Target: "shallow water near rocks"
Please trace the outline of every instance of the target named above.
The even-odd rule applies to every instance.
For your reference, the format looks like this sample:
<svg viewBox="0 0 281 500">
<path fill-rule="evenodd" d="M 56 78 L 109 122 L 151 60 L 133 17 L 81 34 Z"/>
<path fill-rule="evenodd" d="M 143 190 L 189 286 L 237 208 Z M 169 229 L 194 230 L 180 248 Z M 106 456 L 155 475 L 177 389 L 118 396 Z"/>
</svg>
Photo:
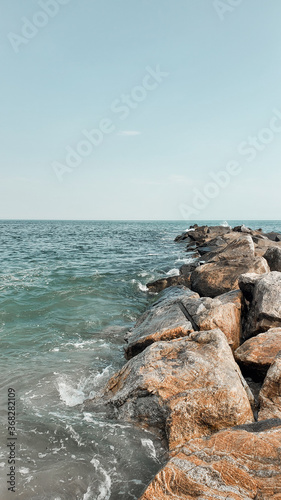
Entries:
<svg viewBox="0 0 281 500">
<path fill-rule="evenodd" d="M 184 243 L 173 243 L 174 237 L 184 231 L 192 222 L 178 221 L 144 222 L 0 221 L 1 249 L 0 283 L 1 389 L 0 472 L 1 476 L 0 499 L 9 500 L 12 494 L 7 491 L 7 389 L 12 386 L 16 391 L 17 427 L 16 498 L 24 500 L 118 500 L 137 499 L 165 461 L 166 456 L 160 440 L 153 434 L 130 423 L 106 419 L 105 415 L 82 411 L 83 400 L 96 394 L 114 372 L 126 363 L 123 354 L 124 334 L 134 323 L 137 318 L 156 297 L 148 292 L 144 284 L 160 277 L 178 274 L 177 269 L 189 258 Z M 281 223 L 274 221 L 242 221 L 251 228 L 263 227 L 264 231 L 281 230 Z M 229 221 L 232 226 L 242 222 Z M 211 221 L 212 226 L 223 221 Z"/>
</svg>

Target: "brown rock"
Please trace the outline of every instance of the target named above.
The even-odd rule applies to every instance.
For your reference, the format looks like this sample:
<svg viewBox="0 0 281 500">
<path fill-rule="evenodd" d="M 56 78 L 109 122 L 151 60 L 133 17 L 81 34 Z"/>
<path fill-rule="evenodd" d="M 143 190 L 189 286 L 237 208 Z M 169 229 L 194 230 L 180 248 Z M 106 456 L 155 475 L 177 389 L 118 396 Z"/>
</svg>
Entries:
<svg viewBox="0 0 281 500">
<path fill-rule="evenodd" d="M 112 377 L 100 395 L 86 405 L 96 411 L 97 404 L 104 405 L 111 410 L 111 415 L 123 420 L 139 422 L 143 425 L 158 429 L 167 437 L 170 450 L 193 438 L 211 434 L 222 428 L 252 421 L 253 417 L 247 393 L 248 388 L 234 359 L 230 348 L 223 333 L 219 329 L 210 331 L 191 333 L 189 337 L 168 342 L 157 342 L 150 346 L 137 356 L 128 361 L 124 367 Z"/>
<path fill-rule="evenodd" d="M 257 418 L 260 420 L 264 420 L 270 418 L 281 418 L 281 350 L 274 360 L 268 371 L 263 385 L 259 397 L 260 410 Z"/>
<path fill-rule="evenodd" d="M 129 331 L 125 338 L 127 344 L 125 351 L 126 358 L 129 359 L 143 351 L 149 345 L 157 341 L 167 341 L 188 335 L 193 329 L 192 323 L 187 319 L 178 304 L 185 299 L 199 297 L 197 293 L 191 291 L 183 287 L 173 287 L 167 289 L 160 299 L 147 310 L 138 320 L 134 328 Z"/>
<path fill-rule="evenodd" d="M 125 348 L 125 353 L 127 360 L 138 354 L 154 342 L 162 340 L 167 341 L 177 338 L 186 336 L 193 331 L 199 331 L 210 330 L 218 328 L 226 335 L 228 342 L 232 349 L 236 349 L 240 345 L 241 329 L 241 303 L 242 293 L 239 291 L 233 291 L 213 299 L 206 297 L 200 298 L 197 293 L 186 289 L 170 288 L 171 292 L 157 302 L 147 311 L 140 317 L 134 328 L 130 330 L 125 338 L 128 344 Z M 173 293 L 174 289 L 178 293 Z"/>
<path fill-rule="evenodd" d="M 254 378 L 263 378 L 278 353 L 281 349 L 281 328 L 274 328 L 249 339 L 236 349 L 234 356 L 239 365 L 244 369 L 243 373 L 247 372 L 251 375 L 257 376 Z"/>
<path fill-rule="evenodd" d="M 240 276 L 239 281 L 239 286 L 246 298 L 250 303 L 247 318 L 244 327 L 244 337 L 248 338 L 259 333 L 267 331 L 270 328 L 277 327 L 281 327 L 281 272 L 273 271 L 263 275 L 252 274 L 252 273 Z"/>
<path fill-rule="evenodd" d="M 174 286 L 178 286 L 182 285 L 186 287 L 190 288 L 190 279 L 191 273 L 189 274 L 175 276 L 171 276 L 164 278 L 159 279 L 153 282 L 147 283 L 147 285 L 146 285 L 150 292 L 157 293 L 169 287 Z"/>
<path fill-rule="evenodd" d="M 194 329 L 202 331 L 218 328 L 224 333 L 232 349 L 236 349 L 240 345 L 241 331 L 241 306 L 242 294 L 238 289 L 219 296 L 213 299 L 208 297 L 201 297 L 185 298 L 183 301 L 183 305 L 188 313 L 191 317 L 196 326 Z"/>
<path fill-rule="evenodd" d="M 184 447 L 181 452 L 174 456 L 157 475 L 139 500 L 220 500 L 281 500 L 281 420 L 269 420 L 222 431 L 207 438 L 193 440 Z"/>
<path fill-rule="evenodd" d="M 238 279 L 240 275 L 246 272 L 254 272 L 259 274 L 268 272 L 269 268 L 265 259 L 261 257 L 255 257 L 255 250 L 252 238 L 248 235 L 243 235 L 233 241 L 221 250 L 207 254 L 207 263 L 196 268 L 191 275 L 191 288 L 202 296 L 216 297 L 216 296 L 238 288 Z"/>
</svg>

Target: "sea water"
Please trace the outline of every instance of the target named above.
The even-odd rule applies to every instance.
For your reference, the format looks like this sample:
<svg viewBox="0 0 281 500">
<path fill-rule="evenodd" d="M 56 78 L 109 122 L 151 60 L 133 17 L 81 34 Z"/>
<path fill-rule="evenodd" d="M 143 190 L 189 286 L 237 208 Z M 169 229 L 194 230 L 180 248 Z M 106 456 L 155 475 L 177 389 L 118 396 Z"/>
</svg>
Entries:
<svg viewBox="0 0 281 500">
<path fill-rule="evenodd" d="M 95 395 L 125 362 L 123 351 L 125 333 L 156 296 L 147 292 L 146 283 L 163 276 L 177 275 L 180 266 L 189 259 L 184 243 L 174 243 L 174 238 L 189 226 L 185 221 L 136 222 L 128 221 L 0 221 L 1 253 L 0 278 L 0 373 L 1 393 L 0 418 L 1 422 L 0 439 L 0 499 L 5 500 L 12 498 L 26 500 L 126 500 L 139 498 L 144 489 L 166 460 L 166 451 L 155 435 L 131 423 L 106 419 L 106 415 L 83 411 L 82 401 Z M 8 492 L 9 452 L 8 414 L 7 403 L 9 387 L 16 391 L 16 494 Z M 228 221 L 233 226 L 243 222 L 250 227 L 281 231 L 281 223 L 277 221 Z M 199 224 L 220 224 L 225 221 L 200 221 Z"/>
</svg>

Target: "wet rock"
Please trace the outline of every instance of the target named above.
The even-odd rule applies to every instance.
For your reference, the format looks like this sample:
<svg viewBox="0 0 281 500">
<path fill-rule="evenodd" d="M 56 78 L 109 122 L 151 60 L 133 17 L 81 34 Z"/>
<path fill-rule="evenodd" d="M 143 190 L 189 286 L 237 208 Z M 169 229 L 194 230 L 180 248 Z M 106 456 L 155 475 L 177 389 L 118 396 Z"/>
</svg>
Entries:
<svg viewBox="0 0 281 500">
<path fill-rule="evenodd" d="M 269 247 L 265 253 L 264 256 L 268 263 L 271 271 L 277 271 L 281 272 L 281 248 L 275 247 Z"/>
<path fill-rule="evenodd" d="M 128 359 L 138 354 L 151 344 L 158 341 L 167 341 L 188 335 L 193 329 L 192 323 L 187 319 L 179 305 L 183 300 L 200 297 L 196 293 L 184 288 L 171 288 L 166 290 L 171 292 L 166 293 L 139 318 L 134 328 L 129 331 L 125 338 L 127 345 L 125 348 L 125 356 Z"/>
<path fill-rule="evenodd" d="M 281 328 L 274 328 L 249 339 L 236 349 L 234 356 L 244 373 L 248 373 L 257 379 L 263 379 L 279 351 L 281 351 Z"/>
<path fill-rule="evenodd" d="M 255 248 L 251 237 L 247 235 L 243 235 L 238 238 L 227 245 L 224 249 L 213 252 L 206 257 L 207 262 L 194 270 L 191 275 L 191 288 L 203 296 L 217 297 L 216 296 L 238 288 L 238 279 L 240 275 L 246 272 L 254 272 L 260 274 L 265 273 L 269 271 L 269 267 L 265 259 L 261 257 L 255 257 Z"/>
<path fill-rule="evenodd" d="M 146 285 L 150 292 L 157 293 L 169 287 L 182 285 L 186 287 L 190 288 L 190 280 L 191 272 L 190 274 L 171 276 L 165 278 L 161 278 L 153 282 L 147 283 L 147 285 Z"/>
<path fill-rule="evenodd" d="M 167 464 L 157 475 L 139 500 L 219 500 L 281 500 L 281 419 L 277 420 L 268 420 L 221 431 L 207 438 L 196 439 L 187 444 L 180 452 L 171 458 Z"/>
<path fill-rule="evenodd" d="M 259 333 L 264 332 L 273 327 L 281 327 L 281 272 L 273 271 L 262 275 L 249 274 L 243 275 L 239 278 L 239 286 L 248 301 L 250 302 L 246 321 L 244 325 L 244 330 L 243 334 L 246 339 Z"/>
<path fill-rule="evenodd" d="M 192 333 L 187 337 L 166 342 L 157 342 L 148 347 L 144 351 L 127 362 L 125 366 L 111 378 L 105 388 L 98 397 L 88 403 L 93 410 L 97 404 L 105 405 L 113 416 L 124 421 L 135 421 L 158 430 L 167 437 L 170 450 L 182 445 L 190 439 L 211 434 L 220 429 L 252 421 L 253 417 L 247 393 L 248 387 L 233 356 L 224 334 L 217 329 L 212 331 Z"/>
<path fill-rule="evenodd" d="M 281 350 L 280 350 L 268 371 L 261 390 L 259 396 L 259 400 L 260 410 L 258 416 L 259 420 L 263 420 L 271 418 L 281 418 Z"/>
</svg>

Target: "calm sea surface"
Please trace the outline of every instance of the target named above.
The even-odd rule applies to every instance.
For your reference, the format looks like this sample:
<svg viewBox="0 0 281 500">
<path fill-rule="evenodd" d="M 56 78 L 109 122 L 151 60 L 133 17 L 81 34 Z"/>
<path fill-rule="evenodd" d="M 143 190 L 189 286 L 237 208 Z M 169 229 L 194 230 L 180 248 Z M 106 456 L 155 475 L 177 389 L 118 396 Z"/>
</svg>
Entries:
<svg viewBox="0 0 281 500">
<path fill-rule="evenodd" d="M 94 395 L 125 362 L 123 355 L 124 334 L 134 323 L 136 319 L 156 297 L 146 292 L 145 283 L 161 276 L 177 274 L 176 270 L 187 260 L 185 245 L 173 243 L 174 237 L 188 227 L 184 221 L 136 222 L 0 221 L 1 254 L 0 277 L 0 372 L 1 394 L 0 417 L 0 471 L 1 477 L 0 500 L 15 498 L 25 500 L 122 500 L 137 499 L 164 462 L 165 454 L 160 441 L 152 434 L 125 422 L 109 420 L 102 416 L 82 411 L 81 405 L 85 399 Z M 10 386 L 16 390 L 17 426 L 17 490 L 15 495 L 7 492 L 7 391 Z M 243 222 L 253 228 L 281 231 L 281 221 L 228 221 L 232 226 Z M 224 221 L 211 221 L 211 226 Z"/>
</svg>

